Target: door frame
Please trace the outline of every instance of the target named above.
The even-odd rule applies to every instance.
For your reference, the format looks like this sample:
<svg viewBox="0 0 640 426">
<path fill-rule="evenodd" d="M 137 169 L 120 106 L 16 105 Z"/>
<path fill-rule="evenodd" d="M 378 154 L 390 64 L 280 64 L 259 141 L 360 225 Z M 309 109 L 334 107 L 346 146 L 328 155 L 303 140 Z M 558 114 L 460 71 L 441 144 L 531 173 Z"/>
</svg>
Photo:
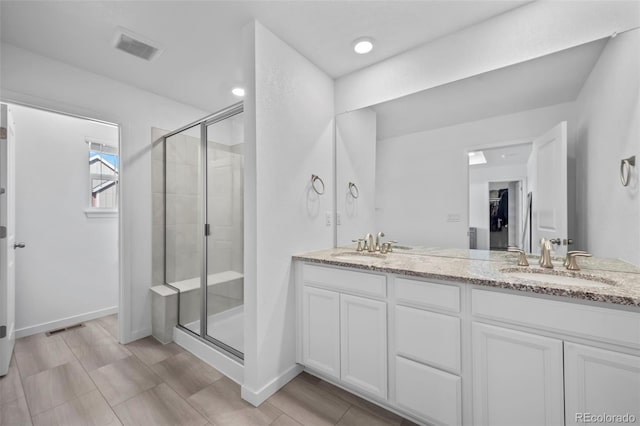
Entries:
<svg viewBox="0 0 640 426">
<path fill-rule="evenodd" d="M 516 217 L 517 224 L 518 228 L 516 230 L 516 245 L 520 248 L 519 243 L 525 244 L 520 239 L 522 234 L 524 223 L 525 210 L 526 202 L 526 198 L 524 195 L 526 191 L 527 179 L 526 177 L 508 177 L 503 179 L 497 180 L 492 180 L 488 181 L 490 192 L 490 183 L 499 183 L 503 182 L 510 183 L 514 182 L 520 184 L 520 188 L 522 193 L 520 196 L 519 215 L 521 217 Z M 512 194 L 509 194 L 509 198 L 511 198 Z M 489 193 L 487 193 L 487 197 L 489 198 Z"/>
<path fill-rule="evenodd" d="M 474 145 L 464 148 L 462 153 L 464 157 L 460 156 L 464 159 L 466 166 L 466 203 L 467 207 L 466 222 L 467 233 L 470 225 L 470 213 L 471 209 L 469 200 L 470 196 L 469 185 L 469 176 L 468 153 L 470 152 L 501 148 L 517 145 L 532 144 L 535 137 L 529 138 L 521 138 Z M 511 177 L 499 180 L 502 181 L 520 181 L 523 188 L 523 194 L 524 194 L 528 184 L 526 176 L 524 177 Z M 522 217 L 524 218 L 526 202 L 526 196 L 523 195 L 521 208 L 522 209 Z M 521 228 L 525 225 L 521 222 L 520 226 Z M 519 233 L 522 234 L 522 229 Z"/>
<path fill-rule="evenodd" d="M 80 114 L 68 112 L 60 109 L 48 107 L 41 105 L 9 98 L 0 97 L 0 103 L 11 104 L 66 116 L 95 122 L 116 127 L 118 132 L 118 153 L 120 157 L 119 165 L 118 212 L 118 246 L 118 292 L 119 296 L 118 305 L 118 340 L 122 343 L 128 343 L 133 340 L 130 326 L 131 320 L 130 314 L 131 304 L 131 299 L 130 297 L 131 289 L 124 279 L 124 229 L 122 217 L 123 198 L 124 186 L 122 178 L 124 167 L 122 159 L 122 125 L 111 121 L 86 115 L 83 108 L 75 107 L 84 112 Z"/>
</svg>

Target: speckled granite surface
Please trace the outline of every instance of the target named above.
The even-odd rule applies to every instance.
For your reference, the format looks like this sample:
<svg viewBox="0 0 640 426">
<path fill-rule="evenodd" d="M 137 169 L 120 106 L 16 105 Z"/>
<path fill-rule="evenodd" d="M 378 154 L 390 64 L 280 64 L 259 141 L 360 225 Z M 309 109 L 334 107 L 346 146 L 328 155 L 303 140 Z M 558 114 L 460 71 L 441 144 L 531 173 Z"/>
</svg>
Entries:
<svg viewBox="0 0 640 426">
<path fill-rule="evenodd" d="M 437 248 L 417 247 L 403 247 L 395 251 L 399 253 L 416 254 L 424 254 L 433 256 L 469 259 L 509 262 L 515 254 L 504 251 L 496 251 L 469 249 Z M 640 267 L 631 264 L 618 259 L 598 258 L 594 257 L 586 258 L 579 258 L 580 268 L 584 270 L 595 270 L 617 272 L 635 273 L 640 274 Z M 539 255 L 527 255 L 528 259 L 538 259 Z M 553 257 L 553 261 L 562 262 L 564 258 L 558 257 Z"/>
<path fill-rule="evenodd" d="M 562 265 L 562 259 L 554 260 L 555 269 L 551 270 L 540 268 L 535 261 L 530 267 L 516 267 L 516 254 L 508 253 L 495 254 L 491 252 L 476 250 L 463 250 L 474 252 L 472 256 L 464 257 L 460 252 L 455 256 L 444 256 L 442 250 L 434 249 L 411 252 L 411 250 L 399 250 L 383 255 L 378 253 L 372 254 L 366 252 L 360 253 L 351 248 L 335 248 L 298 255 L 293 259 L 309 262 L 433 279 L 454 281 L 486 286 L 616 304 L 637 307 L 640 311 L 640 274 L 629 272 L 615 272 L 608 270 L 584 269 L 578 272 L 567 271 Z M 542 274 L 568 276 L 588 280 L 589 286 L 572 285 L 550 282 L 540 282 Z M 537 280 L 511 276 L 510 274 L 520 272 L 536 274 Z M 608 266 L 604 260 L 596 260 Z"/>
</svg>

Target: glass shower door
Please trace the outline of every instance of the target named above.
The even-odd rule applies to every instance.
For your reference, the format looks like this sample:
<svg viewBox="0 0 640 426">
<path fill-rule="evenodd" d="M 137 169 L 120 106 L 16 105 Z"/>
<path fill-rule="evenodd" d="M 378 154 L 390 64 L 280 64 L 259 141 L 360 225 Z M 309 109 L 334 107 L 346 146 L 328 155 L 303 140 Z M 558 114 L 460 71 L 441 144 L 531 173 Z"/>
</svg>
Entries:
<svg viewBox="0 0 640 426">
<path fill-rule="evenodd" d="M 244 350 L 244 317 L 243 306 L 244 302 L 243 261 L 244 246 L 243 199 L 244 186 L 243 177 L 243 157 L 244 137 L 243 115 L 241 112 L 218 121 L 206 123 L 206 173 L 207 177 L 205 193 L 206 209 L 206 220 L 208 232 L 206 240 L 207 300 L 207 313 L 206 336 L 240 358 Z"/>
</svg>

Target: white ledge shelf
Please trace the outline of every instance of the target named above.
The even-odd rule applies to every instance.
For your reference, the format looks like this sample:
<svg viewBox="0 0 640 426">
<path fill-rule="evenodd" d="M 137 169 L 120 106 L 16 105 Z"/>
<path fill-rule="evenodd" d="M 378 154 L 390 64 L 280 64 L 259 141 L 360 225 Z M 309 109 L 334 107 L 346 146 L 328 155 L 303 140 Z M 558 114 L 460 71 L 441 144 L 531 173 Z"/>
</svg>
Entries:
<svg viewBox="0 0 640 426">
<path fill-rule="evenodd" d="M 89 209 L 85 209 L 85 213 L 88 218 L 117 218 L 119 213 L 117 209 L 100 209 L 93 208 Z"/>
</svg>

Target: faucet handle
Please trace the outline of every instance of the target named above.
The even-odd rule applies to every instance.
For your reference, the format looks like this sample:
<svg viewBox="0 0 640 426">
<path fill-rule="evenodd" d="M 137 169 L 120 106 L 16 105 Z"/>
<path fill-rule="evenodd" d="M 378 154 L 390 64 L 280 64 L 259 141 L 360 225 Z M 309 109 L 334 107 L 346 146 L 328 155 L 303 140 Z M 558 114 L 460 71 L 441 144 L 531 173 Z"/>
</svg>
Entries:
<svg viewBox="0 0 640 426">
<path fill-rule="evenodd" d="M 586 251 L 578 250 L 573 250 L 567 252 L 563 266 L 567 267 L 569 265 L 570 257 L 575 254 L 580 253 L 587 253 Z"/>
<path fill-rule="evenodd" d="M 353 239 L 352 242 L 357 242 L 357 246 L 356 251 L 360 252 L 363 251 L 362 242 L 365 240 L 361 239 Z"/>
<path fill-rule="evenodd" d="M 511 246 L 510 245 L 507 249 L 508 252 L 514 252 L 519 254 L 518 259 L 518 266 L 529 266 L 529 264 L 527 260 L 526 255 L 524 250 L 517 247 Z"/>
<path fill-rule="evenodd" d="M 591 257 L 593 256 L 589 253 L 583 252 L 577 252 L 567 256 L 570 258 L 568 264 L 566 268 L 568 270 L 575 271 L 579 271 L 580 269 L 578 265 L 577 266 L 576 258 L 579 257 Z"/>
<path fill-rule="evenodd" d="M 393 252 L 393 249 L 392 245 L 398 243 L 398 241 L 392 240 L 387 242 L 387 252 Z"/>
</svg>

